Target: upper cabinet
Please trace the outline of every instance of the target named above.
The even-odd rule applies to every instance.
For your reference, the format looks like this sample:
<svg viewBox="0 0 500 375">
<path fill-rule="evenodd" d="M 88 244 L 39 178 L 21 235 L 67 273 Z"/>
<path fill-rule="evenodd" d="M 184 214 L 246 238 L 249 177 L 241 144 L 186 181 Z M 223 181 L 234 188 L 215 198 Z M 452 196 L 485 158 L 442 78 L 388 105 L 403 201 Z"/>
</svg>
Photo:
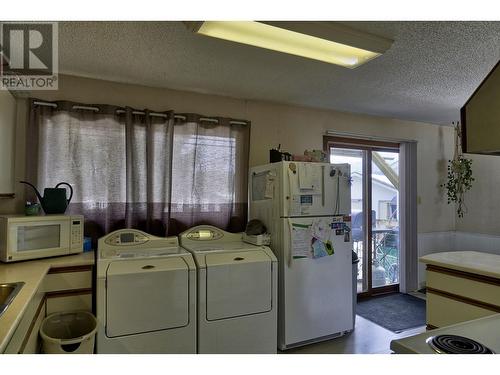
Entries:
<svg viewBox="0 0 500 375">
<path fill-rule="evenodd" d="M 470 153 L 500 155 L 500 61 L 488 75 L 476 90 L 461 110 L 462 138 L 462 149 L 464 153 Z"/>
<path fill-rule="evenodd" d="M 0 90 L 0 198 L 14 197 L 14 153 L 15 135 L 16 113 L 16 99 L 6 90 Z"/>
</svg>

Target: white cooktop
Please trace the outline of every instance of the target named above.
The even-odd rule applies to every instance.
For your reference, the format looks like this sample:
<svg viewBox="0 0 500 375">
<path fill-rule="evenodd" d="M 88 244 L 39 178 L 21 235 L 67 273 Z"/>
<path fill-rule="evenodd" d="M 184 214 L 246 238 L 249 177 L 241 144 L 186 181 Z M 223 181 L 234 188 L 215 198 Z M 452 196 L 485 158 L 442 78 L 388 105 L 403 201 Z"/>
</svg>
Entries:
<svg viewBox="0 0 500 375">
<path fill-rule="evenodd" d="M 412 354 L 416 353 L 423 354 L 437 354 L 425 341 L 430 337 L 443 334 L 457 335 L 466 337 L 476 341 L 486 346 L 494 352 L 500 354 L 500 314 L 496 314 L 491 316 L 486 317 L 445 327 L 437 329 L 430 330 L 420 334 L 401 339 L 391 341 L 390 347 L 395 353 L 404 354 Z"/>
</svg>

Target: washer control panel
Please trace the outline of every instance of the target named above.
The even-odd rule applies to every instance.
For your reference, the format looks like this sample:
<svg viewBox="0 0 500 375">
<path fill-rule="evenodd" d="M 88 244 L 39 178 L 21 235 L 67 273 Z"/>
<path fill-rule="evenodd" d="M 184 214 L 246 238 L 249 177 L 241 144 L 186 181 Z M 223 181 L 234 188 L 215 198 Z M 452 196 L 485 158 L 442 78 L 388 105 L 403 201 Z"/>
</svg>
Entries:
<svg viewBox="0 0 500 375">
<path fill-rule="evenodd" d="M 120 231 L 120 232 L 108 237 L 105 242 L 109 245 L 119 246 L 123 246 L 143 244 L 149 241 L 149 238 L 141 232 L 132 230 L 130 231 Z"/>
</svg>

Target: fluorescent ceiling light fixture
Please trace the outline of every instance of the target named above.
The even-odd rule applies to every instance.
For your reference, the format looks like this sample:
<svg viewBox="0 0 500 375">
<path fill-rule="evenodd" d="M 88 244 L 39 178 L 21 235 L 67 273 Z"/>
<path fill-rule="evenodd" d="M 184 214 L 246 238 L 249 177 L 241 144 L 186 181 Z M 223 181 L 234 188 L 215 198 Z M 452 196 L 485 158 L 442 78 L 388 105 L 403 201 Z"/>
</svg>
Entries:
<svg viewBox="0 0 500 375">
<path fill-rule="evenodd" d="M 186 22 L 187 27 L 200 34 L 290 54 L 334 64 L 349 68 L 355 68 L 379 56 L 390 48 L 393 41 L 370 34 L 365 33 L 330 22 L 301 21 L 277 22 L 231 21 L 205 21 L 203 22 Z"/>
</svg>

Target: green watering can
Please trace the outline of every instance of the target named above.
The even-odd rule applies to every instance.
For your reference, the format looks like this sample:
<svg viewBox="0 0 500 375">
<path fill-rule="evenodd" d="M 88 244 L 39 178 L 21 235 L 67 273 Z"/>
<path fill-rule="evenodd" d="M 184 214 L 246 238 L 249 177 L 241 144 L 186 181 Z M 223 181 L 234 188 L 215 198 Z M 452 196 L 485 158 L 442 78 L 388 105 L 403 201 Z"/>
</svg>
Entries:
<svg viewBox="0 0 500 375">
<path fill-rule="evenodd" d="M 54 188 L 45 188 L 43 198 L 34 185 L 28 182 L 24 181 L 20 181 L 20 183 L 26 184 L 33 188 L 38 198 L 43 210 L 47 214 L 64 214 L 72 198 L 73 194 L 73 190 L 70 184 L 63 182 L 58 183 Z M 66 188 L 59 188 L 60 185 L 65 185 L 69 187 L 70 193 L 69 199 L 66 198 Z"/>
</svg>

